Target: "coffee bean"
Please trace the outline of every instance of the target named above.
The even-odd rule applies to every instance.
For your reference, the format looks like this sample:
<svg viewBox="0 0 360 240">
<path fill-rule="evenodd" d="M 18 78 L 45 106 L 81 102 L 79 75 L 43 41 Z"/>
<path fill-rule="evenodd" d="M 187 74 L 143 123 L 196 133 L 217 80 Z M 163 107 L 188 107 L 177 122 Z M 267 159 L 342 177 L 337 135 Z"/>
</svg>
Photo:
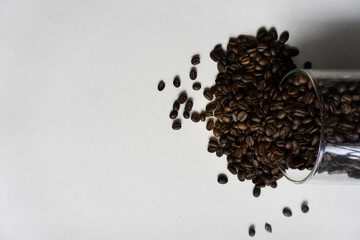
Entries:
<svg viewBox="0 0 360 240">
<path fill-rule="evenodd" d="M 181 81 L 179 77 L 180 76 L 175 76 L 174 81 L 173 79 L 173 84 L 176 88 L 180 87 L 181 83 Z"/>
<path fill-rule="evenodd" d="M 213 130 L 215 124 L 213 120 L 211 119 L 207 122 L 206 129 L 209 131 Z"/>
<path fill-rule="evenodd" d="M 190 113 L 186 111 L 183 112 L 183 116 L 185 119 L 189 119 L 190 117 Z"/>
<path fill-rule="evenodd" d="M 213 95 L 210 89 L 208 88 L 206 88 L 203 93 L 203 95 L 207 100 L 211 101 L 213 99 Z"/>
<path fill-rule="evenodd" d="M 309 208 L 306 202 L 304 202 L 301 206 L 301 210 L 303 213 L 307 213 L 309 210 Z"/>
<path fill-rule="evenodd" d="M 196 68 L 192 68 L 190 71 L 189 76 L 191 80 L 195 80 L 197 77 L 197 73 Z"/>
<path fill-rule="evenodd" d="M 200 120 L 200 114 L 197 112 L 192 112 L 191 116 L 191 120 L 194 122 L 199 122 Z"/>
<path fill-rule="evenodd" d="M 281 33 L 279 40 L 279 42 L 283 44 L 287 42 L 289 38 L 289 35 L 288 31 L 285 31 Z"/>
<path fill-rule="evenodd" d="M 185 111 L 190 112 L 192 110 L 193 106 L 193 101 L 190 99 L 188 99 L 185 105 L 184 109 Z"/>
<path fill-rule="evenodd" d="M 177 130 L 181 129 L 181 121 L 177 119 L 178 120 L 174 120 L 172 124 L 172 128 L 173 130 Z"/>
<path fill-rule="evenodd" d="M 304 63 L 304 64 L 303 68 L 306 69 L 311 69 L 312 67 L 312 66 L 311 62 L 307 61 Z"/>
<path fill-rule="evenodd" d="M 258 197 L 259 197 L 261 193 L 261 189 L 257 187 L 254 187 L 253 192 L 253 196 L 257 198 Z"/>
<path fill-rule="evenodd" d="M 165 83 L 162 79 L 158 84 L 158 91 L 162 91 L 165 87 Z"/>
<path fill-rule="evenodd" d="M 249 231 L 247 232 L 249 232 L 249 236 L 252 237 L 256 236 L 254 235 L 256 234 L 254 225 L 252 225 L 249 227 Z"/>
<path fill-rule="evenodd" d="M 173 104 L 173 110 L 178 111 L 180 108 L 180 104 L 178 100 L 175 100 Z"/>
<path fill-rule="evenodd" d="M 292 216 L 292 212 L 290 208 L 286 207 L 283 209 L 283 215 L 287 217 L 291 217 Z"/>
<path fill-rule="evenodd" d="M 228 179 L 226 175 L 224 174 L 219 174 L 218 177 L 217 182 L 218 180 L 218 183 L 222 184 L 226 184 L 228 181 Z"/>
<path fill-rule="evenodd" d="M 283 110 L 279 110 L 278 112 L 277 110 L 276 116 L 278 119 L 282 119 L 286 117 L 286 112 Z"/>
<path fill-rule="evenodd" d="M 170 119 L 175 119 L 178 115 L 178 111 L 174 110 L 172 110 L 169 115 Z"/>
<path fill-rule="evenodd" d="M 270 233 L 272 233 L 272 228 L 270 224 L 266 223 L 265 226 L 265 230 Z"/>
<path fill-rule="evenodd" d="M 188 97 L 187 96 L 186 92 L 182 92 L 184 93 L 181 93 L 178 99 L 178 100 L 180 104 L 184 104 L 187 100 Z"/>
<path fill-rule="evenodd" d="M 197 55 L 194 55 L 191 60 L 191 63 L 194 65 L 198 65 L 200 62 L 200 57 L 197 53 Z"/>
<path fill-rule="evenodd" d="M 201 83 L 199 82 L 195 82 L 195 84 L 194 82 L 192 86 L 193 90 L 197 91 L 201 89 Z"/>
</svg>

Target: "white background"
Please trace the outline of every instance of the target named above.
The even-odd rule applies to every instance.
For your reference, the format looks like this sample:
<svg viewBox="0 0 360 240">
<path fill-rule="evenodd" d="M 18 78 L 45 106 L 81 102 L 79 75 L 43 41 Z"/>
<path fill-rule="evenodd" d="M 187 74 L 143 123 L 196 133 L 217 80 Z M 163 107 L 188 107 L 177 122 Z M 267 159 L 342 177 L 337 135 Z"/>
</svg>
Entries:
<svg viewBox="0 0 360 240">
<path fill-rule="evenodd" d="M 216 43 L 226 43 L 229 37 L 241 34 L 255 34 L 259 26 L 274 27 L 279 31 L 290 30 L 289 44 L 301 48 L 295 62 L 301 66 L 305 60 L 312 60 L 314 68 L 360 68 L 360 5 L 359 1 L 196 1 L 96 1 L 0 0 L 0 240 L 143 239 L 209 239 L 250 239 L 247 232 L 250 224 L 255 224 L 257 232 L 255 239 L 360 239 L 360 185 L 293 185 L 282 178 L 277 189 L 265 189 L 257 200 L 252 195 L 252 184 L 239 182 L 235 176 L 229 176 L 229 184 L 219 185 L 216 180 L 218 173 L 227 173 L 225 159 L 206 152 L 209 135 L 203 122 L 195 124 L 185 119 L 181 131 L 173 131 L 168 116 L 173 101 L 185 88 L 194 99 L 196 111 L 202 109 L 206 103 L 201 91 L 193 92 L 188 76 L 191 55 L 198 53 L 202 56 L 198 69 L 198 78 L 204 86 L 211 86 L 216 72 L 216 64 L 209 59 L 209 52 Z M 172 85 L 172 79 L 177 73 L 182 79 L 182 87 L 176 90 Z M 310 213 L 304 214 L 299 210 L 303 200 L 309 201 Z M 282 214 L 283 206 L 290 206 L 294 216 L 286 219 Z M 163 78 L 167 85 L 163 92 L 157 92 L 157 82 Z M 265 222 L 272 223 L 273 233 L 269 235 L 264 229 Z"/>
</svg>

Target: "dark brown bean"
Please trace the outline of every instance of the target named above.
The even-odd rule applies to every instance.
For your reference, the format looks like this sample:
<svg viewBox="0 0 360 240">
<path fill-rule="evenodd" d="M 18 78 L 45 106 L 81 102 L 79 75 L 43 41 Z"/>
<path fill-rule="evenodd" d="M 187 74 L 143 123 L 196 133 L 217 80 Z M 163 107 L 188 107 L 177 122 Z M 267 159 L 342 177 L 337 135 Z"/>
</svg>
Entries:
<svg viewBox="0 0 360 240">
<path fill-rule="evenodd" d="M 206 129 L 209 131 L 213 130 L 215 124 L 213 120 L 211 119 L 207 122 Z"/>
<path fill-rule="evenodd" d="M 226 184 L 228 181 L 228 179 L 226 175 L 224 174 L 219 174 L 218 177 L 217 182 L 218 180 L 218 183 L 222 184 Z"/>
<path fill-rule="evenodd" d="M 183 112 L 183 116 L 185 119 L 189 119 L 190 117 L 190 113 L 186 111 Z"/>
<path fill-rule="evenodd" d="M 169 115 L 170 119 L 175 119 L 178 115 L 178 111 L 174 110 L 172 110 Z"/>
<path fill-rule="evenodd" d="M 272 233 L 272 228 L 270 224 L 266 223 L 265 226 L 265 230 L 270 233 Z"/>
<path fill-rule="evenodd" d="M 194 82 L 192 86 L 193 90 L 197 91 L 201 89 L 201 83 L 199 82 L 195 82 L 195 84 Z"/>
<path fill-rule="evenodd" d="M 301 210 L 303 213 L 307 213 L 309 210 L 309 208 L 307 202 L 303 202 L 303 204 L 301 206 Z"/>
<path fill-rule="evenodd" d="M 196 68 L 192 68 L 190 71 L 189 76 L 191 80 L 195 80 L 197 77 L 197 73 Z"/>
<path fill-rule="evenodd" d="M 206 88 L 203 93 L 203 95 L 207 100 L 211 101 L 213 99 L 213 95 L 210 89 L 208 88 Z"/>
<path fill-rule="evenodd" d="M 261 189 L 257 187 L 254 187 L 253 192 L 253 196 L 257 198 L 258 197 L 259 197 L 261 193 Z"/>
<path fill-rule="evenodd" d="M 249 236 L 252 237 L 256 236 L 254 235 L 256 234 L 254 225 L 252 225 L 249 227 L 249 231 L 247 232 L 249 232 Z"/>
<path fill-rule="evenodd" d="M 191 120 L 194 122 L 199 122 L 200 120 L 200 114 L 197 112 L 192 112 L 191 116 Z"/>
<path fill-rule="evenodd" d="M 174 120 L 172 124 L 172 128 L 173 130 L 177 130 L 181 129 L 181 121 L 179 119 L 175 119 L 177 120 Z"/>
<path fill-rule="evenodd" d="M 165 83 L 162 79 L 158 84 L 157 89 L 158 87 L 158 91 L 162 91 L 165 87 Z"/>
<path fill-rule="evenodd" d="M 175 76 L 174 81 L 173 79 L 173 84 L 176 88 L 180 87 L 181 83 L 181 81 L 179 77 L 180 76 Z"/>
<path fill-rule="evenodd" d="M 173 104 L 173 110 L 178 111 L 180 108 L 180 104 L 178 100 L 175 100 Z"/>
<path fill-rule="evenodd" d="M 289 38 L 289 32 L 287 31 L 285 31 L 281 33 L 279 40 L 279 42 L 283 44 L 287 42 Z"/>
<path fill-rule="evenodd" d="M 191 63 L 194 65 L 198 65 L 200 62 L 200 57 L 197 53 L 197 55 L 194 55 L 191 60 Z"/>
<path fill-rule="evenodd" d="M 291 217 L 292 216 L 292 212 L 290 208 L 286 207 L 284 208 L 283 209 L 283 215 L 287 217 Z"/>
<path fill-rule="evenodd" d="M 182 92 L 184 93 L 181 93 L 178 99 L 178 100 L 180 104 L 184 104 L 187 100 L 188 97 L 187 96 L 186 92 Z"/>
</svg>

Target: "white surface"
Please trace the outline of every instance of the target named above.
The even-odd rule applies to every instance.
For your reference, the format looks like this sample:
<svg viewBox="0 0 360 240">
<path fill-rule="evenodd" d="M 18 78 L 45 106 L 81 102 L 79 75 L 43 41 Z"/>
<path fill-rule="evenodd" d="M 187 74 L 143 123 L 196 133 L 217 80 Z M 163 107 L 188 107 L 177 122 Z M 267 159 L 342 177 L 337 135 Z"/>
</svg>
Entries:
<svg viewBox="0 0 360 240">
<path fill-rule="evenodd" d="M 0 5 L 0 240 L 143 239 L 250 239 L 247 232 L 249 224 L 256 224 L 257 239 L 360 239 L 360 186 L 326 185 L 311 185 L 296 186 L 282 179 L 277 189 L 265 189 L 259 199 L 253 199 L 251 184 L 238 182 L 235 176 L 230 176 L 228 185 L 219 185 L 216 181 L 217 173 L 226 172 L 225 158 L 220 159 L 206 151 L 208 136 L 203 123 L 195 124 L 184 120 L 182 131 L 173 132 L 168 114 L 173 101 L 181 90 L 186 89 L 195 100 L 195 109 L 200 109 L 206 103 L 201 93 L 192 91 L 188 76 L 191 55 L 200 53 L 202 62 L 198 68 L 198 77 L 204 86 L 210 86 L 214 79 L 215 65 L 207 55 L 216 43 L 226 43 L 228 37 L 240 34 L 256 34 L 257 28 L 275 26 L 279 31 L 290 30 L 289 44 L 300 47 L 301 53 L 296 63 L 312 60 L 314 67 L 359 67 L 360 5 L 358 1 L 208 1 L 34 1 L 1 0 Z M 310 211 L 307 215 L 299 212 L 302 200 L 309 200 Z M 285 218 L 280 211 L 286 205 L 293 209 L 293 217 Z M 172 79 L 178 73 L 182 80 L 181 89 L 172 87 Z M 157 92 L 157 83 L 162 78 L 168 84 L 163 92 Z M 263 228 L 265 222 L 271 223 L 274 231 L 270 236 Z"/>
</svg>

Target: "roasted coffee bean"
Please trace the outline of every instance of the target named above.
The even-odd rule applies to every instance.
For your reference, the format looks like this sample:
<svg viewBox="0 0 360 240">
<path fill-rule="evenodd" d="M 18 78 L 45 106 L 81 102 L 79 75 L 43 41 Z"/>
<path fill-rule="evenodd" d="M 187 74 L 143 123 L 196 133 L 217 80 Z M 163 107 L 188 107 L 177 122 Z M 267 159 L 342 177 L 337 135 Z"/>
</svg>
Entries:
<svg viewBox="0 0 360 240">
<path fill-rule="evenodd" d="M 191 64 L 196 65 L 198 65 L 200 62 L 200 57 L 197 53 L 197 55 L 194 55 L 191 60 Z"/>
<path fill-rule="evenodd" d="M 173 79 L 173 84 L 176 88 L 180 87 L 181 83 L 181 81 L 179 77 L 180 76 L 175 76 L 174 81 Z"/>
<path fill-rule="evenodd" d="M 192 68 L 190 71 L 189 76 L 191 80 L 195 80 L 197 77 L 197 73 L 196 68 Z"/>
<path fill-rule="evenodd" d="M 311 62 L 307 61 L 304 63 L 304 64 L 303 68 L 306 69 L 311 69 L 312 67 L 312 66 Z"/>
<path fill-rule="evenodd" d="M 226 175 L 224 174 L 219 174 L 218 177 L 217 182 L 218 180 L 218 183 L 222 184 L 226 184 L 228 181 L 228 179 Z"/>
<path fill-rule="evenodd" d="M 265 230 L 270 233 L 272 233 L 272 228 L 270 224 L 266 223 L 265 226 Z"/>
<path fill-rule="evenodd" d="M 172 128 L 173 130 L 177 130 L 181 129 L 181 121 L 177 119 L 178 120 L 174 120 L 172 124 Z"/>
<path fill-rule="evenodd" d="M 285 31 L 281 33 L 279 40 L 279 42 L 283 44 L 287 42 L 289 38 L 289 35 L 288 31 Z"/>
<path fill-rule="evenodd" d="M 252 225 L 249 227 L 249 231 L 248 232 L 250 237 L 254 237 L 255 235 L 256 234 L 254 225 Z"/>
<path fill-rule="evenodd" d="M 208 100 L 211 101 L 213 99 L 213 95 L 210 89 L 208 88 L 206 88 L 203 93 L 204 97 Z"/>
<path fill-rule="evenodd" d="M 308 208 L 307 202 L 304 202 L 301 206 L 301 210 L 303 213 L 307 213 L 309 210 L 309 206 Z"/>
<path fill-rule="evenodd" d="M 174 110 L 172 110 L 169 115 L 170 119 L 175 119 L 178 115 L 178 111 Z"/>
<path fill-rule="evenodd" d="M 185 119 L 189 119 L 190 117 L 190 113 L 186 111 L 183 112 L 183 116 Z"/>
<path fill-rule="evenodd" d="M 199 122 L 200 120 L 200 114 L 197 112 L 192 112 L 191 116 L 191 120 L 194 122 Z"/>
<path fill-rule="evenodd" d="M 158 91 L 162 91 L 165 87 L 165 83 L 162 79 L 158 84 Z"/>
<path fill-rule="evenodd" d="M 287 217 L 291 217 L 292 216 L 292 212 L 290 208 L 286 207 L 283 209 L 283 215 Z"/>
<path fill-rule="evenodd" d="M 179 103 L 182 104 L 186 102 L 187 100 L 187 96 L 186 92 L 182 92 L 184 93 L 181 93 L 178 99 Z"/>
<path fill-rule="evenodd" d="M 215 124 L 213 120 L 211 119 L 207 122 L 206 129 L 209 131 L 213 130 Z"/>
<path fill-rule="evenodd" d="M 193 106 L 193 101 L 190 99 L 188 99 L 185 105 L 184 109 L 185 111 L 190 112 L 192 110 Z"/>
<path fill-rule="evenodd" d="M 195 82 L 192 86 L 193 90 L 197 91 L 201 89 L 201 83 L 199 82 Z"/>
<path fill-rule="evenodd" d="M 258 197 L 260 196 L 261 192 L 261 188 L 255 187 L 254 186 L 253 192 L 253 196 L 257 198 Z"/>
<path fill-rule="evenodd" d="M 175 100 L 173 104 L 173 110 L 178 111 L 180 108 L 180 104 L 178 100 Z"/>
<path fill-rule="evenodd" d="M 207 121 L 206 120 L 206 113 L 205 112 L 201 112 L 200 115 L 200 120 L 203 122 Z"/>
</svg>

